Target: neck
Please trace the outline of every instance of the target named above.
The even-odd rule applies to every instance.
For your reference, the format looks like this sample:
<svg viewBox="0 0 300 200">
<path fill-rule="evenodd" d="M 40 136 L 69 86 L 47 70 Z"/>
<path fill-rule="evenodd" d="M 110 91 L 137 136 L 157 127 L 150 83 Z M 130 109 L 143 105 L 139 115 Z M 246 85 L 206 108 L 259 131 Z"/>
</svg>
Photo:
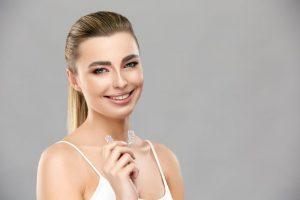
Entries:
<svg viewBox="0 0 300 200">
<path fill-rule="evenodd" d="M 128 116 L 124 118 L 117 119 L 104 117 L 103 115 L 99 115 L 98 113 L 88 112 L 92 114 L 88 115 L 86 120 L 83 125 L 88 132 L 96 136 L 99 136 L 103 138 L 107 135 L 111 135 L 112 136 L 114 140 L 118 140 L 127 141 L 128 137 L 129 123 L 129 118 Z"/>
</svg>

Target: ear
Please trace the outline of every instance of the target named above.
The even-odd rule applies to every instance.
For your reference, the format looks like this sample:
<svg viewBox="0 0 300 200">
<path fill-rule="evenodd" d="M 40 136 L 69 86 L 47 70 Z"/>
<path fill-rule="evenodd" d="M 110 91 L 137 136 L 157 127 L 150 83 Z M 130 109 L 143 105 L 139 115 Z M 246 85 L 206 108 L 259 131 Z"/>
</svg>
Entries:
<svg viewBox="0 0 300 200">
<path fill-rule="evenodd" d="M 68 79 L 68 81 L 71 87 L 74 87 L 72 88 L 79 92 L 81 92 L 81 89 L 79 85 L 78 86 L 77 76 L 68 68 L 67 67 L 66 71 Z"/>
</svg>

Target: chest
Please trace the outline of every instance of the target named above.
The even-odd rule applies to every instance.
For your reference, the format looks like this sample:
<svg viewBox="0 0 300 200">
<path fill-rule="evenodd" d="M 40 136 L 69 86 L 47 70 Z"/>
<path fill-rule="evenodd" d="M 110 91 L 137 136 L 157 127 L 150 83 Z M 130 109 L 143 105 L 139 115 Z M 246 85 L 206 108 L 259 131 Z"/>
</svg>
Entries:
<svg viewBox="0 0 300 200">
<path fill-rule="evenodd" d="M 160 172 L 159 168 L 154 156 L 151 152 L 147 153 L 139 153 L 135 153 L 136 159 L 136 166 L 139 171 L 138 177 L 136 178 L 135 185 L 140 197 L 141 198 L 149 200 L 154 199 L 158 199 L 164 195 L 165 191 L 165 187 L 163 182 L 162 175 Z M 99 182 L 99 178 L 91 168 L 88 169 L 89 173 L 87 180 L 86 188 L 84 196 L 85 196 L 85 199 L 89 199 L 93 194 L 97 188 Z M 95 166 L 101 174 L 102 163 L 97 158 L 99 154 L 95 152 L 88 152 L 91 161 Z"/>
<path fill-rule="evenodd" d="M 136 186 L 140 196 L 141 197 L 145 199 L 157 199 L 163 196 L 165 191 L 163 182 L 162 175 L 160 172 L 158 165 L 155 160 L 155 158 L 150 155 L 146 157 L 137 157 L 137 162 L 136 160 L 137 167 L 139 170 L 139 174 L 136 180 Z"/>
</svg>

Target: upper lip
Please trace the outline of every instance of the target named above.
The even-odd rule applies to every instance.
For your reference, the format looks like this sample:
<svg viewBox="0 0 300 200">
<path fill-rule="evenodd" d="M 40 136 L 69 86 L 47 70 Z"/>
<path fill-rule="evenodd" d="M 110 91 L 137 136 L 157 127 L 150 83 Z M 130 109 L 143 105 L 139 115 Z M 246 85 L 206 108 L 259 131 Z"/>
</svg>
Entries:
<svg viewBox="0 0 300 200">
<path fill-rule="evenodd" d="M 132 92 L 134 90 L 130 90 L 132 91 L 122 93 L 118 93 L 113 95 L 108 95 L 105 97 L 114 97 L 126 95 Z"/>
</svg>

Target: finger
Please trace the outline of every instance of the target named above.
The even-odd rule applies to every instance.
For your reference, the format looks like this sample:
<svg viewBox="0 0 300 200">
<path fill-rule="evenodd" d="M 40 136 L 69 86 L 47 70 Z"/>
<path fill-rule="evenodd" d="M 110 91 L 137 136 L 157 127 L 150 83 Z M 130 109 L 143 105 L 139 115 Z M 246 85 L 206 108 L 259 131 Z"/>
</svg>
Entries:
<svg viewBox="0 0 300 200">
<path fill-rule="evenodd" d="M 126 165 L 126 166 L 122 168 L 121 173 L 122 174 L 124 175 L 122 176 L 130 176 L 130 175 L 134 170 L 136 168 L 136 164 L 132 162 Z"/>
<path fill-rule="evenodd" d="M 113 149 L 118 146 L 127 146 L 127 143 L 122 141 L 114 141 L 110 143 L 103 146 L 102 150 L 104 157 L 105 158 L 109 157 Z"/>
<path fill-rule="evenodd" d="M 128 153 L 124 153 L 120 158 L 115 164 L 113 167 L 114 172 L 115 171 L 118 171 L 125 167 L 127 165 L 131 163 L 134 163 L 134 161 L 132 157 Z"/>
<path fill-rule="evenodd" d="M 130 155 L 133 159 L 135 159 L 135 155 L 134 154 L 130 148 L 126 146 L 124 147 L 116 146 L 112 151 L 110 156 L 110 160 L 113 162 L 115 162 L 120 159 L 121 156 L 126 153 Z"/>
<path fill-rule="evenodd" d="M 127 143 L 123 141 L 113 141 L 103 146 L 103 148 L 109 151 L 110 151 L 117 146 L 127 146 Z"/>
<path fill-rule="evenodd" d="M 123 160 L 124 159 L 123 156 L 124 154 L 125 158 L 128 157 L 131 159 L 127 161 L 127 163 L 128 165 L 128 162 L 133 161 L 134 161 L 133 157 L 128 153 L 124 152 L 126 153 L 121 153 L 120 156 L 119 155 L 117 159 L 115 158 L 109 157 L 106 161 L 105 165 L 110 168 L 114 168 L 116 166 L 121 166 L 117 164 L 122 157 L 123 159 L 122 158 L 122 162 L 120 162 L 120 164 L 124 163 L 125 166 L 126 161 Z M 120 170 L 123 167 L 119 167 Z"/>
</svg>

